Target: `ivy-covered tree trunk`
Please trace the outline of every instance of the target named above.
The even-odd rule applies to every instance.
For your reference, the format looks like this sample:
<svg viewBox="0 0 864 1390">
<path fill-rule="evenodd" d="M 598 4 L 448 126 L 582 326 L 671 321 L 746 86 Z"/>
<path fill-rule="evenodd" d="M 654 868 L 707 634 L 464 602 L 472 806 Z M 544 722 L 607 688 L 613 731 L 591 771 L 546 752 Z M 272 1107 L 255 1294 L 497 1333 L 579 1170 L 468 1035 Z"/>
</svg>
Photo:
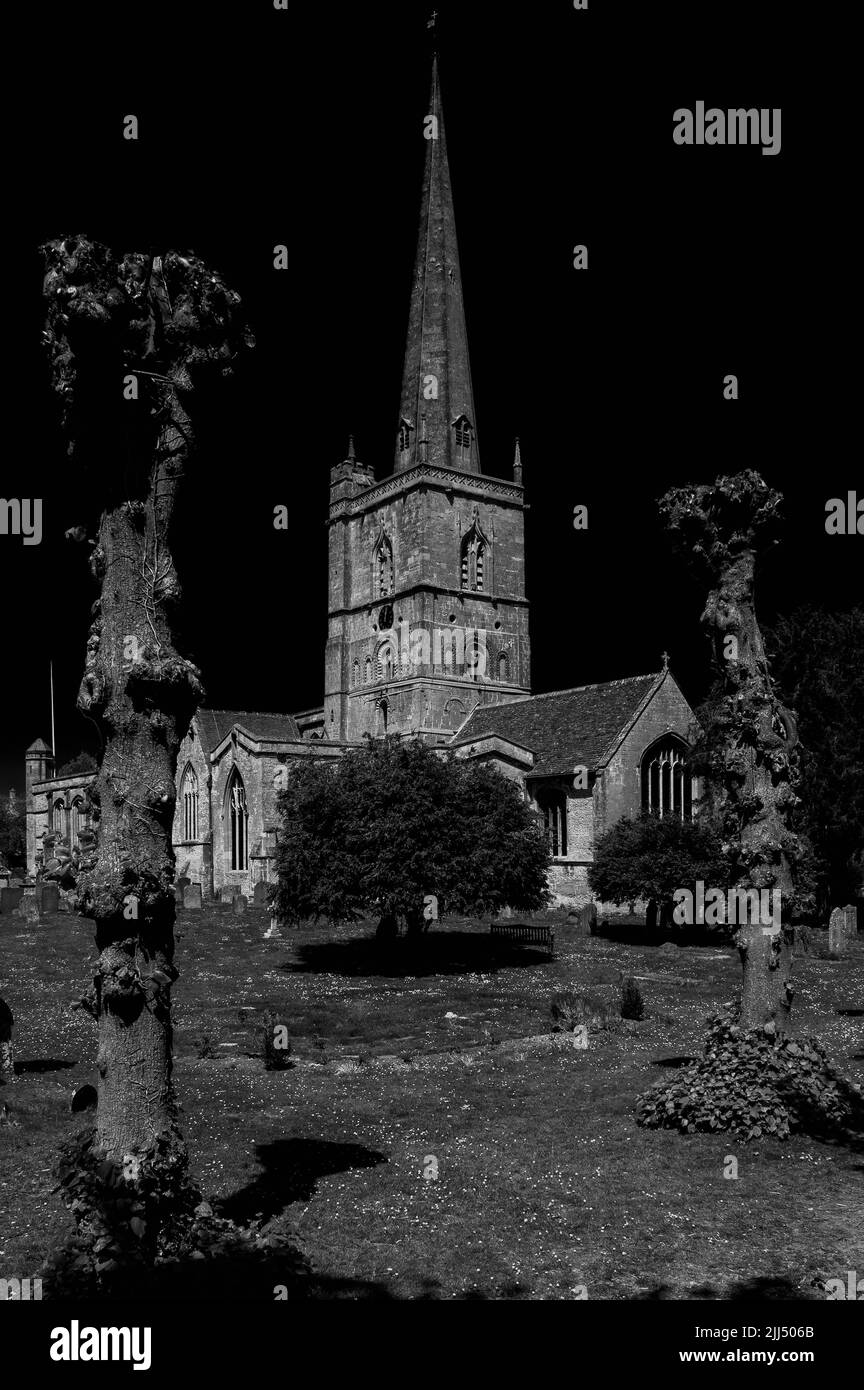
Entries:
<svg viewBox="0 0 864 1390">
<path fill-rule="evenodd" d="M 92 798 L 99 812 L 97 860 L 78 886 L 95 924 L 98 949 L 97 1004 L 99 1021 L 97 1143 L 106 1156 L 121 1164 L 150 1152 L 158 1139 L 176 1133 L 171 1080 L 170 986 L 174 978 L 174 857 L 171 838 L 175 806 L 175 777 L 179 745 L 202 694 L 197 670 L 173 648 L 168 613 L 179 592 L 169 545 L 173 505 L 190 438 L 189 423 L 175 387 L 162 387 L 166 410 L 146 498 L 125 503 L 102 516 L 93 566 L 102 583 L 101 601 L 88 645 L 87 666 L 79 694 L 79 707 L 98 722 L 106 743 Z"/>
<path fill-rule="evenodd" d="M 54 385 L 61 398 L 71 452 L 89 475 L 86 490 L 96 499 L 90 521 L 98 519 L 90 569 L 100 584 L 77 704 L 99 727 L 105 745 L 91 797 L 97 837 L 79 882 L 79 907 L 95 922 L 98 962 L 93 991 L 85 1002 L 98 1021 L 98 1103 L 92 1157 L 104 1173 L 121 1174 L 125 1193 L 139 1197 L 135 1232 L 151 1254 L 158 1236 L 158 1217 L 185 1182 L 186 1152 L 176 1121 L 171 1075 L 171 986 L 175 978 L 172 828 L 178 748 L 203 693 L 197 669 L 174 649 L 171 620 L 181 592 L 171 553 L 171 532 L 177 494 L 194 441 L 187 402 L 207 367 L 227 373 L 240 346 L 251 341 L 236 317 L 240 298 L 194 256 L 133 253 L 120 257 L 80 236 L 46 244 L 47 345 L 51 353 Z M 83 540 L 88 526 L 66 533 Z M 97 1235 L 113 1234 L 96 1218 Z"/>
<path fill-rule="evenodd" d="M 740 876 L 737 886 L 780 893 L 779 925 L 763 916 L 739 923 L 736 939 L 743 967 L 740 1026 L 780 1036 L 786 1031 L 793 993 L 792 976 L 794 865 L 801 849 L 790 825 L 799 770 L 795 716 L 781 705 L 774 692 L 755 609 L 754 584 L 758 537 L 775 524 L 782 499 L 752 470 L 733 477 L 719 478 L 714 485 L 674 489 L 659 504 L 670 528 L 707 568 L 712 585 L 702 618 L 710 634 L 718 682 L 701 737 L 701 769 L 706 773 L 709 802 L 722 828 L 725 852 Z"/>
</svg>

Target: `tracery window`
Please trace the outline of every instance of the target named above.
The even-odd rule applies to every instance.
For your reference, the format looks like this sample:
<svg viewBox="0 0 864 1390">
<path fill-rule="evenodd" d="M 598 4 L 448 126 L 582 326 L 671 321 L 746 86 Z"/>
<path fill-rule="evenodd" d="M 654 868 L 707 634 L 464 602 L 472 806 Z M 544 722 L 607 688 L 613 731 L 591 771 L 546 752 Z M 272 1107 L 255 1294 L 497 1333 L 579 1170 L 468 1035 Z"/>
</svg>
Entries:
<svg viewBox="0 0 864 1390">
<path fill-rule="evenodd" d="M 230 778 L 228 792 L 230 861 L 231 871 L 245 871 L 248 867 L 248 813 L 244 786 L 242 778 L 235 766 Z"/>
<path fill-rule="evenodd" d="M 193 841 L 198 839 L 198 778 L 191 765 L 186 768 L 184 773 L 181 790 L 181 798 L 183 817 L 183 841 Z"/>
<path fill-rule="evenodd" d="M 641 799 L 642 809 L 662 817 L 674 816 L 682 820 L 693 820 L 693 779 L 686 767 L 686 746 L 680 738 L 670 734 L 660 739 L 643 754 L 641 766 Z"/>
</svg>

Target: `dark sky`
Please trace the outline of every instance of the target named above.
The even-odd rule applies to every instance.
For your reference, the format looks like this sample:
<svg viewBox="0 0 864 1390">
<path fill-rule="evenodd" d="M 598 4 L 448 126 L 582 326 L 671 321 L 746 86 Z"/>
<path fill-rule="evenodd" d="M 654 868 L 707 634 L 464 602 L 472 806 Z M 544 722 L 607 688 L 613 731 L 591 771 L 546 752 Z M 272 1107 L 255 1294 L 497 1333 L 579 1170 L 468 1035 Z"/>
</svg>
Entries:
<svg viewBox="0 0 864 1390">
<path fill-rule="evenodd" d="M 697 625 L 705 590 L 670 549 L 657 520 L 656 499 L 670 486 L 753 465 L 787 497 L 784 542 L 764 559 L 758 596 L 764 622 L 809 601 L 841 610 L 862 597 L 861 538 L 826 536 L 825 501 L 863 483 L 848 440 L 853 371 L 843 343 L 852 257 L 851 177 L 836 109 L 807 76 L 821 67 L 811 28 L 799 29 L 788 5 L 600 5 L 581 13 L 563 0 L 532 6 L 441 3 L 441 69 L 483 470 L 508 476 L 515 434 L 521 435 L 527 502 L 527 587 L 532 604 L 533 686 L 540 691 L 656 670 L 665 647 L 686 694 L 695 702 L 706 684 L 706 642 Z M 427 5 L 293 4 L 287 15 L 264 3 L 189 9 L 196 29 L 181 33 L 170 10 L 112 7 L 106 61 L 87 49 L 87 17 L 59 7 L 33 16 L 58 42 L 22 46 L 23 89 L 8 180 L 16 194 L 5 298 L 7 339 L 16 348 L 6 383 L 7 438 L 0 494 L 43 498 L 44 540 L 37 547 L 0 535 L 5 640 L 0 788 L 23 785 L 23 750 L 37 735 L 50 738 L 48 662 L 54 660 L 59 759 L 93 746 L 92 731 L 74 708 L 94 590 L 82 552 L 62 536 L 99 502 L 66 457 L 41 347 L 41 240 L 80 231 L 122 249 L 190 248 L 214 264 L 243 297 L 258 344 L 199 431 L 200 451 L 186 487 L 175 553 L 185 592 L 184 649 L 200 663 L 211 705 L 293 711 L 321 703 L 326 622 L 326 515 L 329 466 L 345 455 L 349 430 L 380 478 L 391 470 L 424 148 L 422 129 L 428 90 Z M 782 153 L 771 158 L 756 148 L 680 147 L 672 143 L 673 111 L 702 99 L 711 107 L 782 107 Z M 289 244 L 290 271 L 272 270 L 272 246 Z M 572 270 L 574 244 L 588 244 L 589 272 Z M 122 140 L 122 117 L 139 116 L 139 142 Z M 289 506 L 289 533 L 272 530 L 275 505 Z M 573 531 L 574 505 L 589 506 L 589 532 Z M 738 374 L 740 400 L 723 400 L 723 377 Z"/>
</svg>

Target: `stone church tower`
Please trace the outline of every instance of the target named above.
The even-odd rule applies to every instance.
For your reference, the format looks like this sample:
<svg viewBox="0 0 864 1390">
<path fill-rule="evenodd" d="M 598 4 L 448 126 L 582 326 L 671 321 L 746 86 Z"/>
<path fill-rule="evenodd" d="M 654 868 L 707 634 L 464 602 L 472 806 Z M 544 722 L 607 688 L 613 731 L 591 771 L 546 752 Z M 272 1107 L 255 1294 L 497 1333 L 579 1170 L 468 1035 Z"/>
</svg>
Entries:
<svg viewBox="0 0 864 1390">
<path fill-rule="evenodd" d="M 371 467 L 356 460 L 352 441 L 347 459 L 331 470 L 329 521 L 329 618 L 325 662 L 324 739 L 360 742 L 364 733 L 413 732 L 434 743 L 446 743 L 476 706 L 523 699 L 530 691 L 530 652 L 524 568 L 524 505 L 518 442 L 512 482 L 485 475 L 481 470 L 453 205 L 436 57 L 424 133 L 427 150 L 393 471 L 377 482 Z"/>
</svg>

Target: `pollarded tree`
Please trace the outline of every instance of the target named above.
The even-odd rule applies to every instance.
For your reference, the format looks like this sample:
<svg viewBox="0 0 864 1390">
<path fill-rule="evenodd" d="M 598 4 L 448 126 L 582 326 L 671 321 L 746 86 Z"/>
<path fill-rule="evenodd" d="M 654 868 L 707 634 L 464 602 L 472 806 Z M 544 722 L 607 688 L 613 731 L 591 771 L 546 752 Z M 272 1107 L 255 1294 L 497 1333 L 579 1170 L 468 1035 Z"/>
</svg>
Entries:
<svg viewBox="0 0 864 1390">
<path fill-rule="evenodd" d="M 791 827 L 798 802 L 799 750 L 795 715 L 777 698 L 753 604 L 757 549 L 777 522 L 781 497 L 751 469 L 734 477 L 719 477 L 714 484 L 673 489 L 659 503 L 670 529 L 706 571 L 711 586 L 703 616 L 712 640 L 717 679 L 712 697 L 699 711 L 700 734 L 690 764 L 705 776 L 711 814 L 720 826 L 723 852 L 736 887 L 781 890 L 781 928 L 755 921 L 739 926 L 736 939 L 743 966 L 741 1007 L 725 1006 L 711 1021 L 702 1056 L 642 1096 L 637 1107 L 638 1122 L 649 1127 L 675 1127 L 687 1133 L 731 1131 L 745 1138 L 784 1137 L 795 1130 L 858 1143 L 864 1138 L 864 1106 L 860 1090 L 835 1072 L 818 1040 L 787 1035 L 792 995 L 791 968 L 796 869 L 802 858 L 802 845 Z"/>
<path fill-rule="evenodd" d="M 718 478 L 714 484 L 674 488 L 660 500 L 660 511 L 674 537 L 707 577 L 710 588 L 702 620 L 710 635 L 718 685 L 712 705 L 699 713 L 704 725 L 696 750 L 698 769 L 705 774 L 711 811 L 720 828 L 736 885 L 781 892 L 782 924 L 778 931 L 757 921 L 741 925 L 736 937 L 743 968 L 740 1026 L 782 1035 L 786 1030 L 793 992 L 791 981 L 793 934 L 790 918 L 794 895 L 794 867 L 801 853 L 800 842 L 791 827 L 799 776 L 796 722 L 775 691 L 755 610 L 754 585 L 758 549 L 777 527 L 782 495 L 768 488 L 757 472 L 749 470 L 735 476 Z"/>
<path fill-rule="evenodd" d="M 209 378 L 230 375 L 239 352 L 252 341 L 243 322 L 239 296 L 194 254 L 113 251 L 80 235 L 44 244 L 46 316 L 44 335 L 69 448 L 84 478 L 81 524 L 67 532 L 74 539 L 96 536 L 89 567 L 99 586 L 77 705 L 98 726 L 105 746 L 91 795 L 98 837 L 79 884 L 79 906 L 95 922 L 98 963 L 93 992 L 85 1002 L 98 1020 L 98 1109 L 89 1160 L 98 1159 L 108 1184 L 117 1181 L 132 1212 L 133 1253 L 153 1254 L 161 1218 L 185 1183 L 186 1151 L 177 1126 L 171 1075 L 171 984 L 175 980 L 172 828 L 178 746 L 203 695 L 198 670 L 173 647 L 172 625 L 181 590 L 171 551 L 175 502 L 193 446 L 193 395 Z M 109 1237 L 101 1262 L 108 1263 L 119 1236 L 93 1220 Z"/>
<path fill-rule="evenodd" d="M 697 881 L 724 888 L 729 880 L 729 868 L 723 855 L 719 836 L 709 820 L 693 822 L 645 813 L 636 818 L 622 818 L 597 841 L 588 875 L 590 889 L 601 900 L 618 904 L 631 903 L 638 899 L 654 900 L 664 909 L 663 920 L 671 919 L 673 894 L 677 888 L 691 888 Z"/>
<path fill-rule="evenodd" d="M 272 902 L 277 916 L 290 923 L 309 918 L 342 921 L 377 915 L 381 937 L 394 932 L 398 918 L 405 919 L 410 934 L 419 934 L 425 926 L 424 901 L 434 896 L 438 914 L 495 915 L 505 904 L 527 912 L 542 907 L 548 898 L 546 879 L 548 851 L 537 820 L 513 783 L 494 769 L 432 750 L 420 742 L 392 736 L 348 752 L 334 766 L 303 761 L 294 766 L 278 802 L 283 824 L 277 853 L 278 885 Z"/>
</svg>

